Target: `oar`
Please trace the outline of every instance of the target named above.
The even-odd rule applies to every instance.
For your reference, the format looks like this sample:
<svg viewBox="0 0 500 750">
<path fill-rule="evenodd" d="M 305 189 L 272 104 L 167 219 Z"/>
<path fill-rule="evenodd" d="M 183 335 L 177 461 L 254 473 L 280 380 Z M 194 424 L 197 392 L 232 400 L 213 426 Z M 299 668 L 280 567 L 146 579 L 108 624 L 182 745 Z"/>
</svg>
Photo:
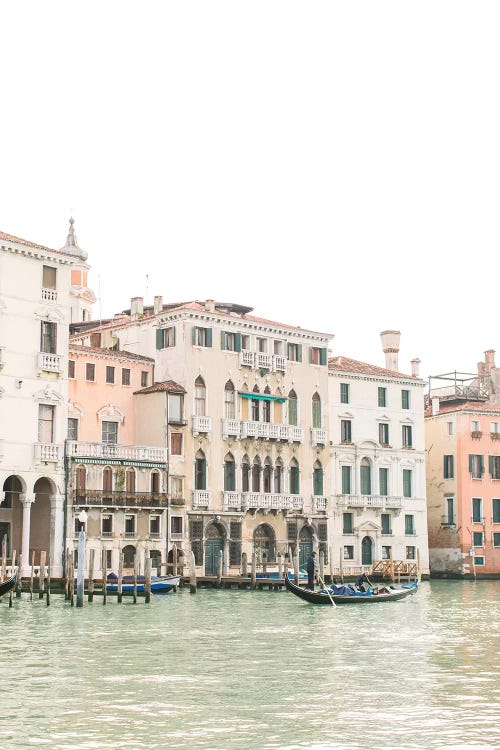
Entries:
<svg viewBox="0 0 500 750">
<path fill-rule="evenodd" d="M 336 605 L 331 595 L 329 590 L 326 586 L 325 582 L 324 581 L 318 573 L 318 578 L 320 582 L 326 591 L 326 592 L 328 595 L 333 606 L 334 607 L 336 607 Z"/>
</svg>

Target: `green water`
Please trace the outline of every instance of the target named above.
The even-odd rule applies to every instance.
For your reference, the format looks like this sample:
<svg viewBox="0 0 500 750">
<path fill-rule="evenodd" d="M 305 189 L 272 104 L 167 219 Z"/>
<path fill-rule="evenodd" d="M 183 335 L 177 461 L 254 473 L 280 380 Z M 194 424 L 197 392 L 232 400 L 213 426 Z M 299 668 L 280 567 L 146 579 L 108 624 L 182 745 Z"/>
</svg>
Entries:
<svg viewBox="0 0 500 750">
<path fill-rule="evenodd" d="M 478 749 L 500 747 L 500 664 L 499 645 L 500 582 L 425 582 L 417 595 L 403 601 L 365 607 L 313 607 L 284 592 L 203 590 L 192 596 L 187 590 L 153 599 L 152 605 L 96 601 L 77 611 L 55 595 L 49 608 L 43 601 L 16 600 L 9 610 L 6 599 L 0 604 L 1 684 L 0 749 L 47 748 L 61 750 L 85 750 L 177 748 L 291 750 L 425 748 Z"/>
</svg>

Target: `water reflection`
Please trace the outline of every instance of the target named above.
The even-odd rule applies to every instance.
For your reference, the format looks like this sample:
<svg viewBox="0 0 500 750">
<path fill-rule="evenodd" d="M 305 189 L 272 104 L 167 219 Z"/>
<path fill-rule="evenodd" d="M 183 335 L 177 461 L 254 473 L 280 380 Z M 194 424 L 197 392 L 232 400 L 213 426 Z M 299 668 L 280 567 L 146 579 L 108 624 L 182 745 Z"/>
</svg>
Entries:
<svg viewBox="0 0 500 750">
<path fill-rule="evenodd" d="M 315 607 L 302 603 L 285 592 L 203 591 L 192 597 L 186 590 L 172 596 L 156 597 L 151 606 L 110 603 L 105 607 L 98 603 L 72 611 L 56 596 L 48 609 L 43 602 L 16 601 L 12 611 L 0 604 L 2 711 L 0 721 L 1 749 L 42 747 L 74 750 L 182 748 L 283 750 L 337 748 L 342 750 L 408 748 L 492 748 L 500 745 L 497 723 L 500 707 L 498 629 L 500 583 L 425 582 L 416 597 L 382 606 L 345 608 Z"/>
</svg>

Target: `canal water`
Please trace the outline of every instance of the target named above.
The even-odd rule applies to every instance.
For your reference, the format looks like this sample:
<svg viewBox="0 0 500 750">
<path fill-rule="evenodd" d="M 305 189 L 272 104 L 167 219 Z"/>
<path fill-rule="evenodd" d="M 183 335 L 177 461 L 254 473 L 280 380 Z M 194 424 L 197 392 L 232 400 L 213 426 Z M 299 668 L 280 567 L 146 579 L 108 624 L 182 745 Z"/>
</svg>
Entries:
<svg viewBox="0 0 500 750">
<path fill-rule="evenodd" d="M 0 750 L 35 748 L 65 750 L 154 750 L 162 748 L 217 750 L 327 750 L 446 748 L 474 750 L 500 747 L 500 582 L 441 582 L 423 583 L 418 594 L 404 601 L 365 607 L 315 607 L 302 602 L 287 592 L 201 590 L 194 596 L 187 590 L 153 599 L 152 605 L 95 601 L 80 610 L 70 609 L 61 596 L 53 596 L 49 607 L 42 601 L 16 600 L 9 611 L 6 599 L 0 604 Z"/>
</svg>

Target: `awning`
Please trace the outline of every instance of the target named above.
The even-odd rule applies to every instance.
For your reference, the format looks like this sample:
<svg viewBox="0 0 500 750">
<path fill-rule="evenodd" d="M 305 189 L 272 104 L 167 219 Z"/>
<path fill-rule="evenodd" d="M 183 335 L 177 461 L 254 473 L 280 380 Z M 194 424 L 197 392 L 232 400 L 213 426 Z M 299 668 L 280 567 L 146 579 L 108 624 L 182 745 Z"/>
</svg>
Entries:
<svg viewBox="0 0 500 750">
<path fill-rule="evenodd" d="M 280 397 L 274 396 L 267 394 L 262 394 L 250 392 L 239 392 L 239 395 L 243 398 L 251 399 L 255 400 L 272 401 L 283 403 L 285 402 L 286 398 L 281 396 Z"/>
</svg>

